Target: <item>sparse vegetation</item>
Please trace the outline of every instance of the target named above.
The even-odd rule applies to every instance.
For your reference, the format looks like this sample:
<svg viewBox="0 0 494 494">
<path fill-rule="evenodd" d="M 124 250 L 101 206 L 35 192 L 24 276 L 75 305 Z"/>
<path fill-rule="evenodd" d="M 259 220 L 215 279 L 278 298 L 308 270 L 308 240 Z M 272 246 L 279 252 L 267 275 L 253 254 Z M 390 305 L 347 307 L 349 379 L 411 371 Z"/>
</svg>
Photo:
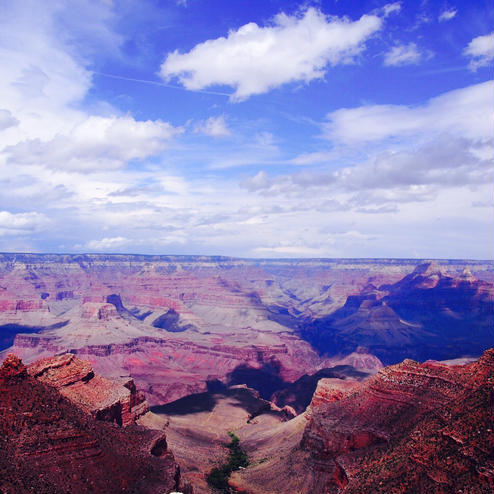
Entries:
<svg viewBox="0 0 494 494">
<path fill-rule="evenodd" d="M 227 432 L 232 441 L 227 446 L 230 451 L 228 462 L 211 470 L 206 479 L 208 484 L 217 492 L 224 494 L 232 494 L 232 489 L 228 484 L 228 480 L 232 472 L 241 468 L 246 468 L 249 464 L 247 455 L 240 445 L 240 440 L 233 431 Z"/>
</svg>

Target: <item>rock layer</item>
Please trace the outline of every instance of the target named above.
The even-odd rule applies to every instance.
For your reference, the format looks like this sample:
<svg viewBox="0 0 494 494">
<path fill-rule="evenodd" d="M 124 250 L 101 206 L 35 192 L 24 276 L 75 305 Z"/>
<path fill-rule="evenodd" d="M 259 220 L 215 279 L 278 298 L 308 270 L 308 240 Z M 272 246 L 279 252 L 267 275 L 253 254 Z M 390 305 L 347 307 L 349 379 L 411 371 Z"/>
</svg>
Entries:
<svg viewBox="0 0 494 494">
<path fill-rule="evenodd" d="M 334 494 L 387 493 L 448 494 L 454 492 L 486 494 L 494 489 L 494 471 L 492 460 L 494 441 L 492 413 L 494 387 L 494 350 L 490 349 L 477 361 L 467 365 L 451 366 L 432 361 L 421 364 L 411 360 L 383 369 L 374 377 L 345 389 L 325 380 L 321 380 L 309 411 L 294 420 L 276 427 L 262 440 L 245 438 L 242 444 L 252 457 L 253 467 L 232 476 L 233 484 L 251 494 L 278 494 L 283 483 L 283 492 L 295 491 L 304 494 Z M 284 443 L 291 445 L 281 456 L 276 455 L 269 444 L 278 444 L 288 437 L 294 438 Z M 299 422 L 302 418 L 306 421 L 302 431 Z"/>
<path fill-rule="evenodd" d="M 376 355 L 386 364 L 396 363 L 408 357 L 423 361 L 431 358 L 442 360 L 457 358 L 469 355 L 478 356 L 491 345 L 494 325 L 494 288 L 492 284 L 475 278 L 468 272 L 455 277 L 446 273 L 444 269 L 434 263 L 429 262 L 417 266 L 415 270 L 394 284 L 384 284 L 377 288 L 369 285 L 360 294 L 348 296 L 344 306 L 329 315 L 306 324 L 304 331 L 306 338 L 322 351 L 331 354 L 348 353 L 358 345 L 365 345 L 372 354 Z"/>
<path fill-rule="evenodd" d="M 90 362 L 78 359 L 72 354 L 64 354 L 59 356 L 43 359 L 32 364 L 28 368 L 28 373 L 39 381 L 59 390 L 61 394 L 71 401 L 84 411 L 99 419 L 117 423 L 122 426 L 134 424 L 139 417 L 148 411 L 148 405 L 142 392 L 137 391 L 132 378 L 122 378 L 120 384 L 112 380 L 107 379 L 94 373 Z"/>
<path fill-rule="evenodd" d="M 163 494 L 174 490 L 190 493 L 190 488 L 182 484 L 178 466 L 168 449 L 162 432 L 149 430 L 135 426 L 121 428 L 95 419 L 81 410 L 54 388 L 43 383 L 29 375 L 18 357 L 8 356 L 0 370 L 0 492 L 7 494 L 25 494 L 35 492 L 41 494 L 87 494 L 97 492 L 112 494 L 129 493 Z M 158 442 L 162 446 L 156 449 Z"/>
<path fill-rule="evenodd" d="M 429 291 L 447 288 L 453 296 L 461 292 L 465 314 L 447 305 L 431 306 L 431 311 L 447 322 L 453 320 L 462 324 L 461 334 L 450 335 L 447 331 L 436 331 L 431 346 L 425 320 L 410 321 L 383 298 L 393 296 L 389 288 L 413 273 L 417 260 L 312 259 L 304 260 L 246 260 L 216 257 L 95 255 L 70 255 L 0 254 L 0 350 L 9 348 L 28 362 L 67 351 L 90 361 L 97 373 L 110 378 L 130 374 L 151 404 L 169 402 L 191 393 L 205 391 L 208 381 L 219 379 L 226 384 L 230 376 L 247 368 L 254 371 L 265 370 L 275 361 L 277 374 L 268 378 L 292 382 L 307 374 L 339 364 L 375 372 L 381 365 L 377 355 L 388 363 L 399 361 L 404 357 L 395 348 L 412 352 L 429 348 L 441 348 L 442 355 L 422 353 L 414 358 L 456 358 L 469 345 L 464 332 L 469 323 L 487 336 L 489 284 L 493 277 L 493 263 L 477 261 L 441 261 L 441 267 L 457 277 L 448 277 L 433 270 L 417 272 L 402 287 L 400 298 L 407 300 L 406 287 L 418 296 L 432 283 Z M 468 348 L 477 356 L 486 347 L 483 336 Z M 364 344 L 370 348 L 366 356 L 356 350 Z M 434 283 L 433 276 L 442 276 L 440 282 Z M 417 277 L 427 278 L 427 283 L 418 281 Z M 480 277 L 483 289 L 478 291 Z"/>
</svg>

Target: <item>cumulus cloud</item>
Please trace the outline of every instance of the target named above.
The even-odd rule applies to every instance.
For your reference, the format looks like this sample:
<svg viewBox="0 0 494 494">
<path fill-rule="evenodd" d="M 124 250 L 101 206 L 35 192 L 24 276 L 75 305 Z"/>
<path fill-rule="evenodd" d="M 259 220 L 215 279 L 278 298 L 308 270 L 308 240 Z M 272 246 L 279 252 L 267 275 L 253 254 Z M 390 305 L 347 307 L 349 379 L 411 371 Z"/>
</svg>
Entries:
<svg viewBox="0 0 494 494">
<path fill-rule="evenodd" d="M 430 140 L 422 146 L 400 151 L 382 151 L 355 165 L 328 172 L 306 172 L 270 177 L 263 171 L 241 182 L 241 186 L 249 191 L 291 196 L 300 195 L 312 197 L 317 189 L 325 189 L 341 193 L 349 193 L 378 190 L 400 190 L 398 196 L 388 195 L 386 201 L 395 202 L 399 201 L 412 202 L 430 197 L 430 192 L 433 188 L 485 184 L 491 181 L 490 159 L 478 159 L 470 141 L 445 135 Z M 376 203 L 375 196 L 370 203 L 362 203 L 362 196 L 349 202 L 346 207 L 354 207 Z"/>
<path fill-rule="evenodd" d="M 306 201 L 329 194 L 345 210 L 374 215 L 398 211 L 398 204 L 430 202 L 444 190 L 458 191 L 466 187 L 485 188 L 486 184 L 492 184 L 492 158 L 494 154 L 494 142 L 491 126 L 491 109 L 494 104 L 494 82 L 484 83 L 445 93 L 420 106 L 390 105 L 364 106 L 352 109 L 342 109 L 331 113 L 325 131 L 333 149 L 326 154 L 322 152 L 299 156 L 301 160 L 291 160 L 297 164 L 318 163 L 328 157 L 334 161 L 339 152 L 344 159 L 346 152 L 353 156 L 358 152 L 360 156 L 353 165 L 318 171 L 313 170 L 281 175 L 268 175 L 265 170 L 245 179 L 239 184 L 248 191 L 266 197 L 300 198 Z"/>
<path fill-rule="evenodd" d="M 454 9 L 449 9 L 442 11 L 438 18 L 439 22 L 445 22 L 450 20 L 454 18 L 457 14 L 457 10 L 453 8 Z"/>
<path fill-rule="evenodd" d="M 206 120 L 199 122 L 194 128 L 194 132 L 208 135 L 212 137 L 225 137 L 231 135 L 231 132 L 226 123 L 224 116 L 220 116 L 216 117 L 210 117 Z"/>
<path fill-rule="evenodd" d="M 180 130 L 173 127 L 169 124 L 161 121 L 137 121 L 130 116 L 120 117 L 110 117 L 90 116 L 75 126 L 66 134 L 59 134 L 49 141 L 43 141 L 39 139 L 26 140 L 5 149 L 10 163 L 43 165 L 48 167 L 84 171 L 121 168 L 127 161 L 135 159 L 140 160 L 148 156 L 152 156 L 163 149 L 169 139 Z"/>
<path fill-rule="evenodd" d="M 494 32 L 488 35 L 480 36 L 472 39 L 464 51 L 464 55 L 471 58 L 470 65 L 471 70 L 476 70 L 481 67 L 489 65 L 494 59 Z"/>
<path fill-rule="evenodd" d="M 470 151 L 471 143 L 468 141 L 444 135 L 430 141 L 426 144 L 419 148 L 397 152 L 388 151 L 380 153 L 370 160 L 357 166 L 345 168 L 335 173 L 337 182 L 347 190 L 370 189 L 383 189 L 421 185 L 456 186 L 482 184 L 490 181 L 490 162 L 486 160 L 480 160 Z"/>
<path fill-rule="evenodd" d="M 365 15 L 353 22 L 346 18 L 328 17 L 315 8 L 309 8 L 303 14 L 290 16 L 283 13 L 277 15 L 270 26 L 261 27 L 254 23 L 250 23 L 229 32 L 227 36 L 200 43 L 187 53 L 182 54 L 176 51 L 169 54 L 161 67 L 161 75 L 167 81 L 175 76 L 187 89 L 198 90 L 214 85 L 226 85 L 236 88 L 231 100 L 242 101 L 255 94 L 260 94 L 286 83 L 297 81 L 307 82 L 324 76 L 326 66 L 353 62 L 355 56 L 364 49 L 366 40 L 382 27 L 382 19 L 375 15 Z"/>
<path fill-rule="evenodd" d="M 412 42 L 407 44 L 400 44 L 393 47 L 390 51 L 385 54 L 384 65 L 389 66 L 400 66 L 413 64 L 417 64 L 421 59 L 422 55 L 415 43 Z"/>
<path fill-rule="evenodd" d="M 476 141 L 490 142 L 492 138 L 491 123 L 491 110 L 494 105 L 494 81 L 483 83 L 452 91 L 431 99 L 426 104 L 418 106 L 392 105 L 373 105 L 363 106 L 351 109 L 339 109 L 327 115 L 329 122 L 323 126 L 324 135 L 330 140 L 346 144 L 361 142 L 367 142 L 383 140 L 389 138 L 408 136 L 439 134 L 447 133 Z"/>
<path fill-rule="evenodd" d="M 248 177 L 241 182 L 241 186 L 246 189 L 252 191 L 256 191 L 266 189 L 270 187 L 272 182 L 270 181 L 266 172 L 262 170 L 252 177 Z"/>
<path fill-rule="evenodd" d="M 0 235 L 4 236 L 7 235 L 19 235 L 32 233 L 43 229 L 47 227 L 50 222 L 44 214 L 35 212 L 21 213 L 14 214 L 8 211 L 0 211 Z"/>
</svg>

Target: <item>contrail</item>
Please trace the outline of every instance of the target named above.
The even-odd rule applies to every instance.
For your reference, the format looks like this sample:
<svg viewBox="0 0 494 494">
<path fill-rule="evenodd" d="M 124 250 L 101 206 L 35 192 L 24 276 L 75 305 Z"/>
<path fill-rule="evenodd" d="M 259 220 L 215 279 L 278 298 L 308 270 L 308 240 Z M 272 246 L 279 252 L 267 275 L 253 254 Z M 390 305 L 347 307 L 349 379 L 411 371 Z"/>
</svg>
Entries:
<svg viewBox="0 0 494 494">
<path fill-rule="evenodd" d="M 169 88 L 176 89 L 184 91 L 189 91 L 213 95 L 228 96 L 229 98 L 232 94 L 221 92 L 216 91 L 198 90 L 188 89 L 184 87 L 172 85 L 156 81 L 141 79 L 133 78 L 112 74 L 105 73 L 96 71 L 92 71 L 93 74 L 115 79 L 124 80 L 154 85 Z"/>
</svg>

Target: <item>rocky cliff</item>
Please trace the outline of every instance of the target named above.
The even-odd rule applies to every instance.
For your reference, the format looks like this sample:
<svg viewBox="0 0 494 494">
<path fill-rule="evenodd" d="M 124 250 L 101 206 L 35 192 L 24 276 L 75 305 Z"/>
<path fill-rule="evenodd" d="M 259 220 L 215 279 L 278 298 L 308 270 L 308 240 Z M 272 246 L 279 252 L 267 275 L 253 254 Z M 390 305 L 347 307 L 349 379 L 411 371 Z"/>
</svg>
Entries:
<svg viewBox="0 0 494 494">
<path fill-rule="evenodd" d="M 246 437 L 242 443 L 252 458 L 253 467 L 232 475 L 232 483 L 250 494 L 276 494 L 293 490 L 304 494 L 417 493 L 448 494 L 454 492 L 486 494 L 494 489 L 494 470 L 492 460 L 494 448 L 493 416 L 494 350 L 490 349 L 477 361 L 467 365 L 451 366 L 432 361 L 421 364 L 411 360 L 383 369 L 375 376 L 361 383 L 345 384 L 341 381 L 321 380 L 308 411 L 296 419 L 272 429 L 262 440 Z"/>
<path fill-rule="evenodd" d="M 177 490 L 190 493 L 190 488 L 181 484 L 179 468 L 167 447 L 164 433 L 131 425 L 121 428 L 107 422 L 96 420 L 62 395 L 56 387 L 49 386 L 31 376 L 18 358 L 11 355 L 4 362 L 0 370 L 0 492 L 7 494 L 22 494 L 35 492 L 42 494 L 87 494 L 97 492 L 113 494 L 134 493 L 162 494 Z M 87 367 L 78 374 L 66 373 L 67 386 L 74 385 L 74 378 L 79 379 Z"/>
<path fill-rule="evenodd" d="M 135 423 L 137 419 L 148 411 L 148 405 L 142 392 L 137 390 L 133 380 L 127 377 L 120 378 L 120 383 L 95 374 L 90 362 L 78 359 L 72 354 L 64 354 L 59 356 L 47 358 L 35 362 L 27 367 L 28 374 L 40 381 L 59 390 L 61 394 L 87 413 L 91 414 L 94 418 L 116 423 L 121 426 L 126 426 Z"/>
<path fill-rule="evenodd" d="M 432 358 L 442 360 L 472 355 L 477 357 L 492 344 L 494 321 L 494 288 L 492 284 L 474 277 L 468 268 L 455 277 L 447 273 L 444 268 L 433 262 L 428 262 L 420 265 L 402 279 L 395 283 L 382 285 L 378 288 L 369 284 L 358 294 L 349 296 L 343 306 L 331 314 L 307 323 L 303 331 L 306 337 L 317 348 L 330 354 L 347 353 L 360 344 L 365 346 L 386 364 L 396 363 L 407 357 L 422 361 Z"/>
</svg>

